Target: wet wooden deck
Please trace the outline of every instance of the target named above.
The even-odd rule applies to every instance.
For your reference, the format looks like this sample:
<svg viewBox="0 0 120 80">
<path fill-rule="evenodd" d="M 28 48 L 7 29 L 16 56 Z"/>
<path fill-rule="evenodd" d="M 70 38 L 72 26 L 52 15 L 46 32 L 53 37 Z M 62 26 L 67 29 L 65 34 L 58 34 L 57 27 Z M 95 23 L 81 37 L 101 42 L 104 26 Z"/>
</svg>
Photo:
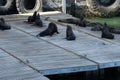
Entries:
<svg viewBox="0 0 120 80">
<path fill-rule="evenodd" d="M 62 25 L 57 24 L 60 34 L 56 34 L 51 37 L 47 36 L 48 37 L 41 37 L 37 38 L 36 35 L 40 32 L 47 28 L 47 26 L 50 22 L 48 21 L 52 21 L 56 22 L 57 19 L 67 18 L 72 17 L 72 16 L 61 13 L 58 13 L 53 15 L 51 14 L 42 16 L 42 20 L 44 21 L 44 26 L 46 26 L 41 28 L 34 26 L 30 25 L 32 24 L 27 24 L 23 22 L 23 21 L 27 19 L 27 16 L 24 17 L 24 15 L 15 15 L 13 19 L 10 15 L 11 18 L 5 17 L 9 22 L 9 23 L 12 27 L 12 29 L 8 31 L 0 31 L 0 47 L 3 51 L 4 50 L 16 59 L 21 61 L 23 63 L 28 67 L 34 71 L 36 71 L 43 75 L 59 74 L 63 73 L 67 73 L 78 72 L 95 70 L 112 67 L 119 67 L 120 65 L 120 45 L 116 44 L 118 40 L 118 38 L 115 38 L 117 39 L 110 41 L 112 40 L 101 39 L 100 37 L 100 33 L 98 32 L 93 34 L 89 29 L 85 28 L 81 28 L 74 25 L 74 32 L 77 37 L 78 38 L 74 41 L 68 41 L 65 39 L 66 27 Z M 47 21 L 43 20 L 47 17 L 50 17 L 51 20 Z M 17 16 L 17 17 L 15 20 L 15 16 Z"/>
</svg>

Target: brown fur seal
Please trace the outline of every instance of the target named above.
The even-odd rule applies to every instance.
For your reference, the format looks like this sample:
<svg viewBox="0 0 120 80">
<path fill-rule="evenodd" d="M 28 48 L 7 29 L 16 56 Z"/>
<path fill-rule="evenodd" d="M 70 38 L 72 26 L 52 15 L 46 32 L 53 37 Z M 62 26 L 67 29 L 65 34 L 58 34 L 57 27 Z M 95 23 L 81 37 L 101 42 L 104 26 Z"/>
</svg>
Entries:
<svg viewBox="0 0 120 80">
<path fill-rule="evenodd" d="M 10 30 L 11 29 L 11 25 L 10 27 L 5 21 L 4 18 L 0 18 L 0 29 L 3 30 Z"/>
<path fill-rule="evenodd" d="M 66 23 L 73 24 L 77 25 L 81 27 L 86 27 L 86 25 L 87 21 L 83 18 L 85 17 L 81 17 L 79 20 L 77 19 L 70 18 L 66 19 L 62 19 L 58 20 L 58 22 L 62 22 Z"/>
<path fill-rule="evenodd" d="M 116 34 L 120 34 L 120 29 L 113 28 L 109 28 L 109 31 L 112 33 Z"/>
<path fill-rule="evenodd" d="M 61 19 L 57 21 L 60 22 L 61 22 L 73 24 L 77 24 L 78 22 L 78 20 L 77 19 L 69 18 L 67 19 Z"/>
<path fill-rule="evenodd" d="M 104 23 L 104 26 L 103 26 L 101 38 L 114 39 L 114 35 L 109 32 L 109 27 L 108 29 L 107 23 Z"/>
<path fill-rule="evenodd" d="M 69 40 L 75 40 L 76 38 L 75 34 L 73 33 L 72 28 L 71 26 L 67 25 L 66 34 L 66 39 Z"/>
<path fill-rule="evenodd" d="M 36 17 L 34 25 L 36 25 L 40 27 L 43 27 L 43 23 L 41 19 L 40 18 L 39 12 Z"/>
<path fill-rule="evenodd" d="M 37 15 L 37 11 L 36 10 L 33 14 L 33 15 L 28 17 L 28 23 L 36 22 L 35 21 Z"/>
<path fill-rule="evenodd" d="M 55 33 L 59 34 L 57 27 L 57 25 L 56 24 L 51 22 L 50 24 L 49 22 L 48 28 L 37 35 L 37 37 L 41 36 L 42 37 L 50 35 L 51 36 Z"/>
<path fill-rule="evenodd" d="M 84 17 L 81 17 L 77 23 L 76 25 L 77 25 L 81 27 L 86 27 L 86 19 L 85 21 Z"/>
</svg>

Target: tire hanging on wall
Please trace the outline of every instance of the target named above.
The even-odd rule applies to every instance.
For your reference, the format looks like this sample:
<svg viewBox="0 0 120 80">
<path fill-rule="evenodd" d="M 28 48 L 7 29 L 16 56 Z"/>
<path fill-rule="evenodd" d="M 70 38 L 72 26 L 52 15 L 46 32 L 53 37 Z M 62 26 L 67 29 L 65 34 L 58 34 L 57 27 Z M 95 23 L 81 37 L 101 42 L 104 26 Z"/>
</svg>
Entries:
<svg viewBox="0 0 120 80">
<path fill-rule="evenodd" d="M 32 13 L 36 11 L 42 11 L 42 0 L 16 0 L 16 6 L 19 13 Z"/>
<path fill-rule="evenodd" d="M 5 14 L 10 13 L 10 9 L 11 10 L 14 8 L 15 0 L 1 0 L 0 3 L 0 14 Z"/>
<path fill-rule="evenodd" d="M 110 17 L 115 16 L 115 14 L 119 11 L 120 5 L 120 0 L 116 0 L 111 4 L 107 6 L 101 5 L 98 0 L 86 0 L 87 5 L 90 12 L 97 16 L 104 17 Z"/>
</svg>

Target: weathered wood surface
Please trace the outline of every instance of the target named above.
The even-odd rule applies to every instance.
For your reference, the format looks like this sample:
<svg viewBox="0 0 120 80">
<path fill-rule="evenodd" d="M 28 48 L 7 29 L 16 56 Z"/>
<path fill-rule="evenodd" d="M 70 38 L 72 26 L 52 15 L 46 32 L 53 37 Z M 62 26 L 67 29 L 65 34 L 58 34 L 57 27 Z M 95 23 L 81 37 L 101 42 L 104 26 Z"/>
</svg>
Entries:
<svg viewBox="0 0 120 80">
<path fill-rule="evenodd" d="M 120 66 L 120 60 L 119 56 L 120 56 L 119 52 L 120 46 L 109 42 L 95 37 L 89 35 L 84 33 L 85 32 L 79 32 L 81 31 L 74 30 L 74 32 L 77 37 L 78 38 L 74 41 L 68 41 L 65 39 L 64 39 L 66 36 L 66 27 L 65 27 L 58 25 L 57 24 L 60 34 L 53 35 L 53 37 L 48 37 L 50 36 L 44 37 L 42 37 L 40 38 L 51 43 L 57 45 L 57 47 L 59 47 L 65 49 L 74 53 L 78 56 L 80 55 L 81 56 L 85 57 L 85 59 L 90 60 L 98 64 L 99 64 L 100 69 L 101 68 L 106 68 L 111 67 Z M 47 28 L 46 26 L 50 23 L 48 21 L 44 21 L 45 25 L 45 27 L 40 28 L 33 26 L 32 25 L 32 29 L 30 25 L 25 24 L 22 26 L 19 24 L 22 24 L 22 22 L 14 22 L 14 24 L 21 26 L 17 27 L 19 29 L 26 32 L 31 35 L 35 36 L 36 35 L 40 32 Z"/>
<path fill-rule="evenodd" d="M 40 73 L 45 75 L 50 74 L 64 73 L 73 72 L 83 71 L 96 70 L 97 68 L 97 64 L 95 64 L 95 63 L 78 56 L 75 55 L 70 52 L 69 52 L 54 45 L 48 42 L 41 39 L 37 39 L 36 37 L 32 36 L 21 30 L 20 31 L 20 26 L 21 28 L 25 28 L 24 30 L 28 31 L 28 33 L 35 32 L 39 32 L 39 28 L 23 23 L 23 21 L 19 21 L 21 22 L 10 22 L 12 27 L 12 30 L 6 31 L 0 31 L 0 47 L 1 47 L 9 52 L 23 61 L 27 64 L 35 68 L 35 69 L 40 71 Z M 16 27 L 17 29 L 14 28 Z M 45 26 L 44 28 L 46 28 Z"/>
<path fill-rule="evenodd" d="M 50 80 L 48 79 L 47 78 L 43 76 L 39 73 L 30 68 L 18 60 L 12 57 L 12 56 L 5 52 L 0 49 L 0 80 Z"/>
<path fill-rule="evenodd" d="M 76 30 L 82 32 L 83 32 L 90 35 L 98 38 L 102 40 L 110 42 L 115 44 L 120 45 L 120 35 L 118 34 L 114 34 L 115 38 L 114 40 L 105 39 L 101 39 L 101 31 L 91 31 L 91 28 L 93 27 L 86 27 L 86 28 L 78 26 L 72 24 L 68 24 L 70 25 Z M 67 15 L 66 17 L 65 14 L 62 13 L 57 15 L 59 16 L 57 17 L 53 15 L 49 16 L 48 14 L 48 16 L 46 15 L 45 17 L 49 17 L 50 18 L 54 21 L 56 21 L 60 19 L 67 19 L 68 18 L 79 19 L 71 16 L 69 16 Z M 61 23 L 65 25 L 67 24 L 65 23 Z"/>
<path fill-rule="evenodd" d="M 41 39 L 44 39 L 48 41 L 51 41 L 53 43 L 65 48 L 65 49 L 67 48 L 69 50 L 73 50 L 73 52 L 75 52 L 81 55 L 82 54 L 83 56 L 87 56 L 90 59 L 96 62 L 101 64 L 100 66 L 101 68 L 110 67 L 119 66 L 119 57 L 116 56 L 120 56 L 119 53 L 119 51 L 120 47 L 103 39 L 100 39 L 100 35 L 102 33 L 98 32 L 96 34 L 94 33 L 95 36 L 99 37 L 99 38 L 94 37 L 90 36 L 86 36 L 89 34 L 85 34 L 84 35 L 84 31 L 90 33 L 91 35 L 91 31 L 87 29 L 90 29 L 88 28 L 81 28 L 76 26 L 76 29 L 82 30 L 83 32 L 77 31 L 74 32 L 79 36 L 77 36 L 78 38 L 74 43 L 74 41 L 69 43 L 69 42 L 66 41 L 62 38 L 65 38 L 65 28 L 61 27 L 59 27 L 59 29 L 62 34 L 59 35 L 61 36 L 57 36 L 50 38 L 52 37 L 46 37 Z M 65 18 L 65 16 L 62 16 L 64 17 L 61 16 L 65 14 L 60 15 L 60 13 L 57 17 L 53 15 L 51 16 L 49 16 L 55 20 L 63 18 Z M 32 35 L 36 35 L 37 33 L 38 32 L 33 32 L 35 31 L 31 32 Z M 21 29 L 27 31 L 23 28 L 25 27 L 21 28 Z M 118 39 L 114 39 L 117 41 L 118 41 Z M 105 52 L 106 52 L 106 54 L 102 54 Z M 72 46 L 70 45 L 75 44 Z M 39 30 L 42 31 L 42 29 Z M 48 21 L 47 24 L 49 23 Z M 78 35 L 81 34 L 83 35 Z M 47 17 L 49 17 L 48 15 Z M 114 57 L 113 55 L 114 53 Z M 89 56 L 90 54 L 90 58 Z M 58 17 L 59 16 L 61 17 Z M 94 55 L 91 55 L 92 54 Z"/>
<path fill-rule="evenodd" d="M 101 46 L 99 43 L 96 48 L 93 48 L 93 50 L 83 51 L 84 56 L 85 55 L 89 55 L 90 53 L 91 58 L 90 56 L 89 59 L 91 59 L 101 64 L 100 67 L 100 68 L 104 68 L 112 66 L 110 67 L 119 66 L 120 66 L 120 60 L 119 55 L 120 57 L 119 53 L 120 39 L 120 35 L 116 34 L 113 35 L 115 35 L 115 39 L 114 40 L 104 39 L 101 38 L 101 32 L 99 31 L 93 31 L 89 30 L 92 28 L 90 27 L 85 27 L 87 28 L 80 27 L 72 24 L 68 24 L 71 25 L 76 31 L 81 32 L 94 37 L 98 39 L 99 40 L 103 41 L 103 43 L 101 44 L 106 45 L 106 43 L 104 43 L 104 41 L 107 42 L 111 43 L 112 45 L 109 46 L 107 43 L 108 48 L 107 46 L 107 48 L 103 46 L 102 48 L 104 49 L 95 49 L 99 46 Z M 62 17 L 60 18 L 56 17 L 56 18 L 53 16 L 49 17 L 52 18 L 49 20 L 55 22 L 59 19 L 65 19 L 69 17 Z M 97 43 L 96 41 L 92 41 L 93 43 L 88 43 L 94 45 L 94 43 Z M 95 55 L 97 55 L 92 53 L 94 53 L 100 54 L 97 56 L 95 56 Z M 62 23 L 62 25 L 66 25 L 66 23 Z M 89 41 L 90 40 L 86 41 L 89 42 Z M 57 23 L 59 24 L 58 21 Z M 94 57 L 91 56 L 93 56 L 93 54 L 94 56 Z M 71 18 L 70 16 L 69 18 Z M 104 53 L 106 54 L 103 54 Z M 95 60 L 94 58 L 95 57 Z"/>
<path fill-rule="evenodd" d="M 49 23 L 49 21 L 44 21 L 44 27 L 40 28 L 35 26 L 33 26 L 30 24 L 24 23 L 23 20 L 19 21 L 10 22 L 8 23 L 12 26 L 12 30 L 8 31 L 0 31 L 0 38 L 1 36 L 0 43 L 0 47 L 1 47 L 19 58 L 27 64 L 33 67 L 37 70 L 39 70 L 41 74 L 47 75 L 54 74 L 66 73 L 77 72 L 83 71 L 96 70 L 100 68 L 106 68 L 120 66 L 120 57 L 119 59 L 120 53 L 119 55 L 120 46 L 112 43 L 103 39 L 98 38 L 85 33 L 84 30 L 86 29 L 82 29 L 75 26 L 76 29 L 78 29 L 78 30 L 74 30 L 74 32 L 77 37 L 78 38 L 74 41 L 68 41 L 65 39 L 64 39 L 66 36 L 66 27 L 62 27 L 64 26 L 57 25 L 59 30 L 60 34 L 56 34 L 51 37 L 50 36 L 37 38 L 38 37 L 35 37 L 38 33 L 46 29 Z M 46 16 L 47 17 L 54 18 L 52 19 L 57 20 L 59 18 L 65 18 L 66 16 L 65 14 L 61 14 L 57 15 L 58 14 L 54 15 Z M 67 17 L 67 18 L 72 16 L 67 15 Z M 45 19 L 45 17 L 41 18 L 44 19 Z"/>
</svg>

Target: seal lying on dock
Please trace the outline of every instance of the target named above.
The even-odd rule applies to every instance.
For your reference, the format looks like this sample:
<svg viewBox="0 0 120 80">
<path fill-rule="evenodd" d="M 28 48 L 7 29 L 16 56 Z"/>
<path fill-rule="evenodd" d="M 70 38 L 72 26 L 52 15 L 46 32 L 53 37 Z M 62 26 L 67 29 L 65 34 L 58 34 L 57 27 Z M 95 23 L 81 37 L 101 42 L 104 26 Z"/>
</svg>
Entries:
<svg viewBox="0 0 120 80">
<path fill-rule="evenodd" d="M 59 34 L 57 27 L 57 25 L 56 24 L 51 22 L 50 24 L 49 22 L 48 28 L 37 35 L 37 37 L 42 36 L 40 37 L 49 36 L 47 35 L 51 36 L 55 33 Z"/>
<path fill-rule="evenodd" d="M 78 24 L 78 22 L 79 20 L 71 18 L 67 18 L 69 19 L 62 19 L 58 20 L 58 22 L 62 22 L 72 24 Z"/>
<path fill-rule="evenodd" d="M 66 34 L 66 39 L 69 40 L 75 40 L 76 38 L 75 34 L 73 33 L 72 28 L 71 26 L 67 25 Z"/>
<path fill-rule="evenodd" d="M 114 35 L 109 32 L 109 27 L 108 29 L 107 23 L 104 23 L 104 26 L 103 26 L 101 38 L 114 39 Z"/>
<path fill-rule="evenodd" d="M 112 33 L 116 34 L 120 34 L 120 29 L 113 28 L 109 28 L 109 31 Z"/>
<path fill-rule="evenodd" d="M 11 29 L 11 25 L 10 27 L 5 21 L 4 18 L 0 18 L 0 29 L 3 30 L 10 30 Z"/>
<path fill-rule="evenodd" d="M 104 26 L 100 23 L 96 22 L 94 22 L 87 24 L 88 27 L 92 27 L 91 30 L 92 31 L 102 31 L 103 27 Z M 109 31 L 110 32 L 116 34 L 120 34 L 120 29 L 115 28 L 111 27 L 108 27 Z"/>
<path fill-rule="evenodd" d="M 81 19 L 72 19 L 74 18 L 62 19 L 58 20 L 58 22 L 62 22 L 66 23 L 73 24 L 77 25 L 81 27 L 86 27 L 86 19 L 85 21 L 84 17 L 79 18 Z"/>
<path fill-rule="evenodd" d="M 87 24 L 87 26 L 92 27 L 91 30 L 92 31 L 101 31 L 103 27 L 104 26 L 100 23 L 96 22 L 92 22 L 92 23 Z"/>
</svg>

